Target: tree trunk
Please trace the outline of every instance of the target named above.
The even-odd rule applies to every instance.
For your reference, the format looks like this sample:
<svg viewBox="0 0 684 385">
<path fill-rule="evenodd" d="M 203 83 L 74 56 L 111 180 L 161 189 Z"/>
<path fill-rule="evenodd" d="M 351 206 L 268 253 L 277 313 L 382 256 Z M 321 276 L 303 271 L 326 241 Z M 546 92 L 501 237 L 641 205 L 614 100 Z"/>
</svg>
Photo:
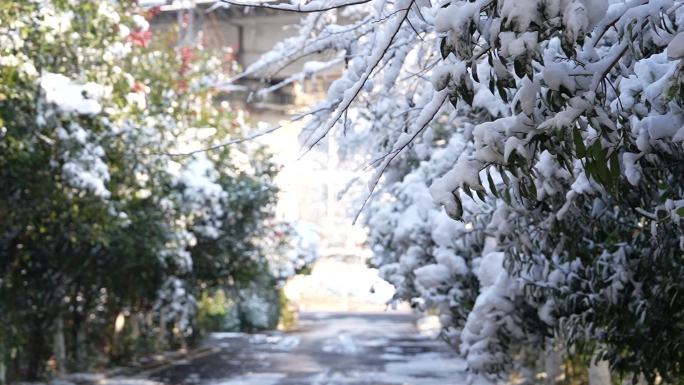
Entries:
<svg viewBox="0 0 684 385">
<path fill-rule="evenodd" d="M 6 368 L 4 360 L 4 356 L 0 356 L 0 385 L 6 385 Z"/>
<path fill-rule="evenodd" d="M 135 313 L 130 317 L 131 339 L 136 340 L 140 337 L 141 333 L 141 319 L 143 316 L 139 313 Z"/>
<path fill-rule="evenodd" d="M 123 353 L 123 349 L 121 343 L 122 333 L 126 323 L 124 311 L 120 311 L 115 318 L 113 328 L 112 342 L 111 353 L 114 357 L 118 357 Z"/>
<path fill-rule="evenodd" d="M 545 357 L 544 361 L 546 376 L 546 385 L 555 385 L 558 381 L 559 378 L 562 373 L 561 367 L 563 360 L 562 355 L 555 345 L 553 341 L 548 341 L 545 351 Z"/>
<path fill-rule="evenodd" d="M 162 306 L 159 311 L 159 333 L 157 337 L 157 349 L 160 350 L 165 348 L 166 329 L 165 310 L 163 306 Z"/>
<path fill-rule="evenodd" d="M 37 323 L 32 329 L 29 339 L 28 347 L 27 351 L 28 355 L 28 361 L 26 375 L 26 379 L 30 381 L 37 381 L 43 373 L 45 368 L 45 363 L 49 355 L 50 348 L 47 346 L 43 332 L 43 327 L 41 323 Z"/>
<path fill-rule="evenodd" d="M 66 347 L 64 331 L 64 321 L 62 316 L 59 314 L 55 320 L 55 327 L 53 343 L 53 353 L 56 361 L 57 367 L 57 371 L 58 375 L 62 376 L 66 374 Z"/>
<path fill-rule="evenodd" d="M 612 385 L 609 366 L 606 360 L 595 361 L 595 357 L 591 362 L 588 372 L 589 376 L 589 385 Z"/>
<path fill-rule="evenodd" d="M 184 351 L 186 351 L 188 346 L 187 347 L 187 342 L 184 334 L 182 329 L 181 328 L 180 321 L 178 321 L 175 326 L 175 330 L 177 330 L 177 338 L 179 339 L 180 343 L 180 349 Z"/>
<path fill-rule="evenodd" d="M 82 320 L 76 324 L 76 339 L 75 343 L 76 353 L 76 358 L 79 370 L 85 370 L 88 366 L 88 354 L 86 322 Z"/>
</svg>

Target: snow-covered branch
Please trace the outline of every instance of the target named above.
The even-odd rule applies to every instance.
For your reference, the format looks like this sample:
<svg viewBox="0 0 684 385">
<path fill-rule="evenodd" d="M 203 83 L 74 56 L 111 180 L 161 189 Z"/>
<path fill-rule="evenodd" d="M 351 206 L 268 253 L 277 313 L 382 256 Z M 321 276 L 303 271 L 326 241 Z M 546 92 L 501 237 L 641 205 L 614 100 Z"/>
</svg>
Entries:
<svg viewBox="0 0 684 385">
<path fill-rule="evenodd" d="M 367 3 L 371 0 L 316 0 L 305 3 L 292 4 L 288 3 L 278 3 L 265 1 L 259 2 L 250 2 L 230 0 L 221 0 L 221 2 L 230 5 L 265 8 L 289 12 L 310 13 L 322 12 L 361 4 Z"/>
</svg>

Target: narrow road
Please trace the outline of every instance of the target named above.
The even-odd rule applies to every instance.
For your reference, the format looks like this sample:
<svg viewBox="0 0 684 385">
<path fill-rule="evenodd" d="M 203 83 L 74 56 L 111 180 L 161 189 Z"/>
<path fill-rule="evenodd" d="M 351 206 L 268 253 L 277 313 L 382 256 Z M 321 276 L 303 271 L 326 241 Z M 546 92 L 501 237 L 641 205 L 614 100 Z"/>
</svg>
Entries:
<svg viewBox="0 0 684 385">
<path fill-rule="evenodd" d="M 208 343 L 214 348 L 210 353 L 176 363 L 148 374 L 150 380 L 170 385 L 182 384 L 213 385 L 460 385 L 466 383 L 463 361 L 457 359 L 444 343 L 432 337 L 420 335 L 415 328 L 413 315 L 401 313 L 310 313 L 301 315 L 298 331 L 285 333 L 275 332 L 260 334 L 220 333 L 214 334 Z"/>
</svg>

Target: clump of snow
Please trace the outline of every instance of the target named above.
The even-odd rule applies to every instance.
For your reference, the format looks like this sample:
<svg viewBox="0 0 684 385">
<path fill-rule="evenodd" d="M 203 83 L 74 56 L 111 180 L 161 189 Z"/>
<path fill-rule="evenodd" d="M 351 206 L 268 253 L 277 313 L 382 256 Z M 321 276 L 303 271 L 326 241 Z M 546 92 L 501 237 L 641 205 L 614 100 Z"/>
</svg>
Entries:
<svg viewBox="0 0 684 385">
<path fill-rule="evenodd" d="M 183 202 L 189 212 L 195 213 L 200 217 L 193 229 L 203 235 L 210 238 L 219 238 L 221 223 L 220 217 L 224 214 L 225 199 L 227 198 L 227 194 L 217 180 L 219 175 L 213 163 L 205 153 L 199 153 L 194 156 L 191 161 L 187 162 L 180 171 L 178 182 L 183 188 Z"/>
<path fill-rule="evenodd" d="M 292 229 L 290 236 L 289 244 L 285 251 L 283 256 L 273 256 L 271 259 L 272 268 L 275 272 L 276 276 L 282 279 L 286 279 L 293 276 L 298 272 L 307 267 L 311 266 L 320 256 L 320 246 L 321 238 L 318 227 L 312 223 L 304 221 L 298 221 L 291 224 Z"/>
<path fill-rule="evenodd" d="M 445 266 L 438 264 L 430 264 L 418 268 L 413 271 L 416 276 L 416 281 L 422 286 L 426 288 L 431 288 L 439 286 L 449 281 L 450 275 L 449 270 Z"/>
<path fill-rule="evenodd" d="M 105 88 L 95 83 L 78 84 L 62 74 L 50 73 L 44 73 L 40 79 L 40 84 L 45 96 L 46 102 L 53 104 L 61 111 L 65 113 L 75 113 L 85 115 L 94 115 L 102 112 L 102 107 L 98 100 L 105 96 Z"/>
<path fill-rule="evenodd" d="M 668 58 L 676 60 L 684 58 L 684 32 L 680 32 L 671 40 L 667 47 L 667 54 Z"/>
<path fill-rule="evenodd" d="M 638 163 L 638 161 L 641 156 L 640 154 L 626 152 L 622 154 L 624 170 L 624 174 L 631 185 L 637 185 L 641 179 L 641 175 L 642 171 L 641 167 Z"/>
<path fill-rule="evenodd" d="M 104 198 L 108 198 L 110 193 L 105 184 L 110 180 L 109 169 L 102 159 L 104 155 L 104 150 L 99 146 L 88 143 L 85 148 L 69 159 L 62 165 L 62 172 L 68 183 L 74 187 L 88 191 L 97 196 Z"/>
</svg>

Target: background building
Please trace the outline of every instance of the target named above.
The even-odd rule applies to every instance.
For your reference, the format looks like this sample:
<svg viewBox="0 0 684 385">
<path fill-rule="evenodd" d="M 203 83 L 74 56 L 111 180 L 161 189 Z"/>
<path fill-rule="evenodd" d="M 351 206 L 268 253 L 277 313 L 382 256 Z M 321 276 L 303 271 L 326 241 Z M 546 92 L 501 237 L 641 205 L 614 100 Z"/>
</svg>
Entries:
<svg viewBox="0 0 684 385">
<path fill-rule="evenodd" d="M 297 138 L 302 125 L 289 122 L 290 117 L 315 102 L 322 99 L 329 85 L 340 74 L 340 69 L 334 69 L 313 78 L 294 82 L 271 93 L 266 97 L 258 100 L 249 96 L 257 90 L 279 82 L 300 71 L 306 60 L 289 64 L 270 79 L 241 78 L 228 87 L 227 98 L 232 105 L 245 110 L 254 126 L 287 124 L 282 129 L 259 139 L 272 149 L 278 162 L 284 166 L 276 182 L 282 190 L 279 199 L 278 215 L 285 220 L 302 220 L 314 223 L 318 226 L 322 237 L 323 254 L 349 254 L 349 250 L 357 250 L 365 238 L 365 233 L 360 226 L 352 226 L 351 214 L 358 206 L 353 197 L 346 196 L 343 202 L 338 197 L 355 174 L 339 167 L 334 143 L 325 142 L 316 150 L 301 158 L 302 150 Z M 303 14 L 250 7 L 225 6 L 215 1 L 202 0 L 161 2 L 154 0 L 145 3 L 152 6 L 156 4 L 158 12 L 152 20 L 152 28 L 157 34 L 179 28 L 179 45 L 200 45 L 232 56 L 243 69 L 255 62 L 279 41 L 298 32 L 297 26 Z M 318 59 L 324 59 L 327 53 L 323 52 Z"/>
</svg>

